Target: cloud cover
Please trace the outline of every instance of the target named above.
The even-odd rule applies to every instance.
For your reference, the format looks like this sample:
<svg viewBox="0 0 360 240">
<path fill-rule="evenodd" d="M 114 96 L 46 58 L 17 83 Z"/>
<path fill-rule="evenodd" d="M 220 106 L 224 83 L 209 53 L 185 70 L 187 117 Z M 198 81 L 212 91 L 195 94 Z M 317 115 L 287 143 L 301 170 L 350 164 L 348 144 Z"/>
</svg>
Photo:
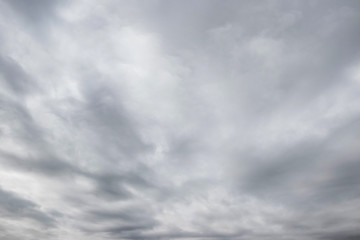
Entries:
<svg viewBox="0 0 360 240">
<path fill-rule="evenodd" d="M 269 239 L 323 239 L 346 240 L 360 238 L 360 158 L 360 18 L 358 1 L 212 1 L 80 1 L 3 0 L 0 5 L 0 239 L 70 239 L 242 239 L 246 240 Z"/>
</svg>

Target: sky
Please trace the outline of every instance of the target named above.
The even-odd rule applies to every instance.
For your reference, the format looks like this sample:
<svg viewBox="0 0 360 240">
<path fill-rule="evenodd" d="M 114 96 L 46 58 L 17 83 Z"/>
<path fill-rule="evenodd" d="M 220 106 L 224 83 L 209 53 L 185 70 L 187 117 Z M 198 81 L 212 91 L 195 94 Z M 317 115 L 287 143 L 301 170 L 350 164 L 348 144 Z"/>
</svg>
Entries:
<svg viewBox="0 0 360 240">
<path fill-rule="evenodd" d="M 355 240 L 360 238 L 360 3 L 355 0 L 198 0 L 194 1 L 158 0 L 123 1 L 119 0 L 52 0 L 0 0 L 0 239 L 5 240 L 142 240 L 154 239 L 217 240 Z"/>
</svg>

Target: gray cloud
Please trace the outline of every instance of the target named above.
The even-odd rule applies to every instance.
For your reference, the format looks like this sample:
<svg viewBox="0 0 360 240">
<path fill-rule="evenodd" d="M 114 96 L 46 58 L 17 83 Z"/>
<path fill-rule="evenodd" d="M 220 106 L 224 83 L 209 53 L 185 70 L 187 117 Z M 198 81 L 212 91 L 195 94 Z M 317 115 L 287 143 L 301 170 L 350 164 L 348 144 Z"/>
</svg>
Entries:
<svg viewBox="0 0 360 240">
<path fill-rule="evenodd" d="M 47 214 L 42 212 L 36 204 L 30 201 L 17 196 L 14 193 L 0 189 L 0 208 L 2 213 L 1 215 L 6 218 L 10 218 L 14 219 L 18 221 L 22 218 L 26 218 L 34 220 L 45 226 L 54 226 L 55 220 Z"/>
<path fill-rule="evenodd" d="M 14 92 L 19 94 L 20 96 L 23 95 L 32 88 L 36 88 L 36 84 L 32 81 L 30 76 L 27 75 L 21 67 L 17 65 L 17 63 L 12 60 L 8 58 L 4 58 L 3 56 L 0 56 L 0 66 L 2 70 L 2 76 L 1 80 L 5 83 L 5 85 L 9 88 Z"/>
<path fill-rule="evenodd" d="M 111 1 L 16 1 L 0 2 L 0 156 L 0 237 L 6 239 L 77 239 L 81 240 L 120 239 L 335 239 L 358 239 L 360 218 L 356 215 L 360 206 L 359 171 L 360 141 L 359 136 L 360 56 L 359 5 L 358 1 L 216 1 Z"/>
<path fill-rule="evenodd" d="M 49 2 L 50 1 L 38 0 L 25 1 L 23 0 L 16 0 L 14 1 L 5 1 L 14 11 L 17 15 L 16 20 L 20 19 L 23 24 L 27 27 L 26 31 L 29 31 L 35 37 L 39 40 L 43 40 L 46 39 L 50 26 L 58 20 L 57 17 L 56 8 L 65 3 L 65 1 L 57 1 L 57 0 Z"/>
</svg>

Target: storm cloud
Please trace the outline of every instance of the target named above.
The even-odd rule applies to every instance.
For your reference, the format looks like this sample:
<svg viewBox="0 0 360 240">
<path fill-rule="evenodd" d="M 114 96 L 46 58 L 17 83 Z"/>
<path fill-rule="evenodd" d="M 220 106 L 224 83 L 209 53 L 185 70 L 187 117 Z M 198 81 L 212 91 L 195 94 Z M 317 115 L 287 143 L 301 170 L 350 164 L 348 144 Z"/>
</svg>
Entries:
<svg viewBox="0 0 360 240">
<path fill-rule="evenodd" d="M 151 0 L 147 1 L 84 1 L 2 0 L 0 6 L 0 237 L 7 240 L 60 239 L 98 240 L 103 239 L 231 239 L 257 240 L 262 239 L 302 240 L 307 239 L 354 240 L 360 237 L 360 76 L 360 5 L 358 1 L 265 0 L 261 1 L 174 1 Z"/>
</svg>

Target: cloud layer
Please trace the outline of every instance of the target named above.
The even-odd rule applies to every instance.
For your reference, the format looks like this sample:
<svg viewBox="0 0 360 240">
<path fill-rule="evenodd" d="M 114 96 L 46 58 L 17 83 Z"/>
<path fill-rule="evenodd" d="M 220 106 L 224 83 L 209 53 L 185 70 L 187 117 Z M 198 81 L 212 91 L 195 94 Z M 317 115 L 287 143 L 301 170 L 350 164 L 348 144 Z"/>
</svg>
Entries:
<svg viewBox="0 0 360 240">
<path fill-rule="evenodd" d="M 360 160 L 360 18 L 358 1 L 201 1 L 85 1 L 5 0 L 0 2 L 0 237 L 7 240 L 23 239 L 78 240 L 123 239 L 281 239 L 285 240 L 316 239 L 347 240 L 360 238 Z"/>
</svg>

